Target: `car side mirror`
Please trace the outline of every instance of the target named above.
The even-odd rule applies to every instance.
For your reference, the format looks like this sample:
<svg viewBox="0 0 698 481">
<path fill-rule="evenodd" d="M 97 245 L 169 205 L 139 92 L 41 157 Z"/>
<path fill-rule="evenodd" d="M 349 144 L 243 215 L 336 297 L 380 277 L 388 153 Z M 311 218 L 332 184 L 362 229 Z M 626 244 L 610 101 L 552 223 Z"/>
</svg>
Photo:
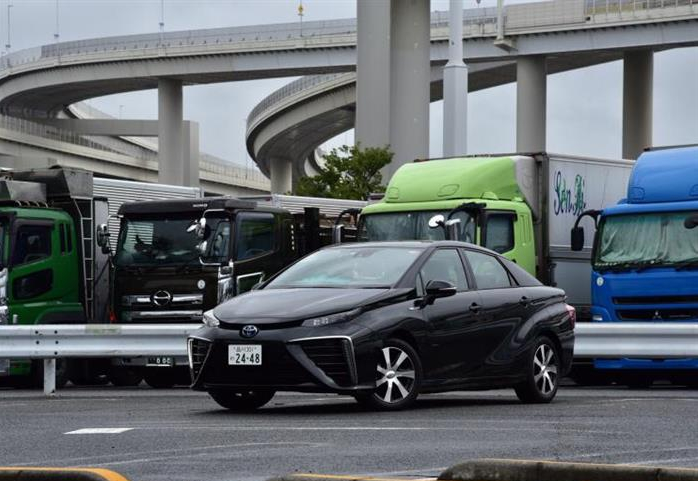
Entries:
<svg viewBox="0 0 698 481">
<path fill-rule="evenodd" d="M 440 280 L 432 280 L 427 283 L 425 288 L 426 294 L 434 299 L 453 296 L 457 293 L 457 289 L 454 285 L 449 282 Z"/>
<path fill-rule="evenodd" d="M 584 227 L 574 227 L 571 231 L 571 247 L 572 251 L 582 251 L 584 247 Z"/>
<path fill-rule="evenodd" d="M 698 226 L 698 214 L 692 214 L 685 219 L 684 223 L 684 227 L 687 229 L 692 229 Z"/>
</svg>

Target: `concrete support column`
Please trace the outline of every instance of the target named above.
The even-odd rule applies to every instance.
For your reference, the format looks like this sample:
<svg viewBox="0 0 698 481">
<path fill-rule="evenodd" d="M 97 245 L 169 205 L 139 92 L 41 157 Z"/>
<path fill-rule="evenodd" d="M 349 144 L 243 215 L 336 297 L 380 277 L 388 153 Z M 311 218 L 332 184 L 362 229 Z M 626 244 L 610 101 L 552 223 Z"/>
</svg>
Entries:
<svg viewBox="0 0 698 481">
<path fill-rule="evenodd" d="M 652 145 L 653 95 L 653 51 L 629 51 L 624 53 L 623 91 L 622 155 L 626 159 L 637 159 L 644 149 Z"/>
<path fill-rule="evenodd" d="M 444 68 L 443 77 L 443 91 L 444 95 L 443 116 L 443 157 L 450 157 L 467 154 L 467 103 L 468 81 L 468 69 L 463 60 L 463 0 L 450 0 L 449 31 L 449 60 Z"/>
<path fill-rule="evenodd" d="M 285 194 L 292 191 L 292 163 L 289 159 L 283 158 L 272 158 L 270 161 L 270 171 L 271 193 L 280 194 Z"/>
<path fill-rule="evenodd" d="M 384 178 L 386 183 L 399 166 L 415 159 L 428 157 L 429 149 L 430 60 L 430 0 L 392 0 L 391 6 L 390 51 L 390 146 L 395 155 L 391 164 L 384 169 Z"/>
<path fill-rule="evenodd" d="M 199 133 L 199 123 L 188 121 L 184 123 L 184 134 L 182 138 L 183 146 L 183 175 L 184 173 L 183 185 L 192 186 L 199 186 L 200 158 Z"/>
<path fill-rule="evenodd" d="M 185 173 L 189 168 L 184 166 L 183 143 L 183 104 L 182 81 L 162 78 L 158 83 L 158 113 L 159 173 L 158 182 L 179 185 L 187 185 Z"/>
<path fill-rule="evenodd" d="M 383 147 L 390 144 L 390 0 L 357 0 L 357 69 L 356 94 L 355 141 L 363 147 Z"/>
<path fill-rule="evenodd" d="M 546 150 L 546 112 L 547 78 L 545 57 L 541 56 L 520 57 L 517 62 L 517 125 L 516 148 L 517 152 L 526 153 L 541 152 Z"/>
</svg>

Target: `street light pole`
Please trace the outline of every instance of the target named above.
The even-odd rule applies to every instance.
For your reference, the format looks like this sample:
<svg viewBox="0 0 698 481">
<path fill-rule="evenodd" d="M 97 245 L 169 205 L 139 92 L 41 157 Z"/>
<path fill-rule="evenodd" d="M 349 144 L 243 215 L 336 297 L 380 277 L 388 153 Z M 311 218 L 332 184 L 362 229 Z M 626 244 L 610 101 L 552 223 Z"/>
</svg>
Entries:
<svg viewBox="0 0 698 481">
<path fill-rule="evenodd" d="M 11 26 L 10 9 L 14 6 L 10 3 L 8 3 L 7 8 L 7 42 L 5 46 L 6 48 L 6 52 L 9 54 L 11 47 L 11 29 L 10 31 Z"/>
<path fill-rule="evenodd" d="M 56 43 L 58 43 L 60 35 L 59 30 L 59 0 L 56 0 L 55 5 L 55 28 L 54 39 Z"/>
<path fill-rule="evenodd" d="M 165 23 L 164 16 L 164 0 L 161 0 L 160 5 L 160 20 L 159 24 L 160 40 L 160 44 L 162 47 L 163 42 L 164 32 Z"/>
</svg>

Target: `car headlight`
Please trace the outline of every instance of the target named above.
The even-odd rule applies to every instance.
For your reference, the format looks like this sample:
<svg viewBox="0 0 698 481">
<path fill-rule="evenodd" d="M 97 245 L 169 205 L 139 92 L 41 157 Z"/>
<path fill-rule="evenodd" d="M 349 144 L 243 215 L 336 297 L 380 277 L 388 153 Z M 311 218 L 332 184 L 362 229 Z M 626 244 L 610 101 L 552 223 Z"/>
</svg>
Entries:
<svg viewBox="0 0 698 481">
<path fill-rule="evenodd" d="M 213 310 L 209 310 L 209 311 L 204 312 L 202 320 L 203 324 L 207 327 L 219 327 L 220 324 L 220 320 L 213 315 Z"/>
<path fill-rule="evenodd" d="M 361 313 L 361 309 L 357 308 L 352 310 L 320 317 L 308 319 L 303 322 L 301 326 L 310 327 L 316 327 L 323 326 L 345 322 L 349 321 L 357 316 Z"/>
</svg>

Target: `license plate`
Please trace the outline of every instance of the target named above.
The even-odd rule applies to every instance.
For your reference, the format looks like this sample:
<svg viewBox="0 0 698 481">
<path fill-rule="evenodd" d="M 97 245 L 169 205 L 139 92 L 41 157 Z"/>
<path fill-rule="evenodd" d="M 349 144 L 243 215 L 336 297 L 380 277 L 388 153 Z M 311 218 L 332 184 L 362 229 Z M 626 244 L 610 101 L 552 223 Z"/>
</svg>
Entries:
<svg viewBox="0 0 698 481">
<path fill-rule="evenodd" d="M 228 350 L 228 365 L 262 365 L 262 345 L 229 345 Z"/>
<path fill-rule="evenodd" d="M 159 356 L 161 357 L 147 357 L 146 367 L 174 367 L 174 357 Z"/>
</svg>

